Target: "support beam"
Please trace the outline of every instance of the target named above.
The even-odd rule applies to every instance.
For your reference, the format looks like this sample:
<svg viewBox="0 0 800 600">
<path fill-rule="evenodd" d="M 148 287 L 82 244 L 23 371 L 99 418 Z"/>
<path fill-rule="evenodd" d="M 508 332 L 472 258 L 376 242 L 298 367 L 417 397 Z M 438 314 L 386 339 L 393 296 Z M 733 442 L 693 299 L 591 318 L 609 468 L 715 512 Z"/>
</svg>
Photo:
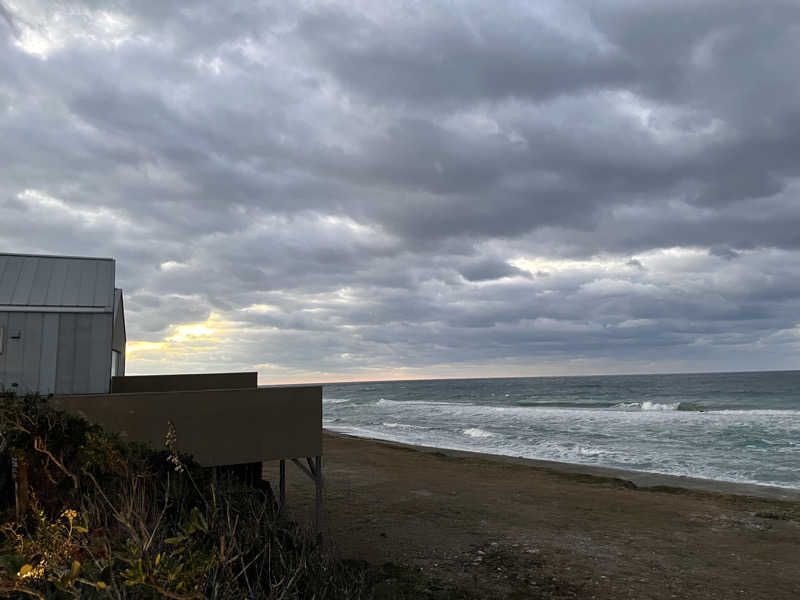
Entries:
<svg viewBox="0 0 800 600">
<path fill-rule="evenodd" d="M 291 458 L 292 462 L 311 479 L 314 480 L 315 478 L 314 474 L 304 465 L 296 458 Z"/>
<path fill-rule="evenodd" d="M 306 457 L 307 467 L 297 458 L 291 458 L 291 461 L 313 481 L 315 486 L 315 526 L 317 533 L 321 533 L 324 512 L 323 497 L 322 455 L 312 457 Z M 285 483 L 285 473 L 284 468 L 285 460 L 280 460 L 281 493 L 283 498 L 283 490 Z M 283 499 L 280 504 L 283 505 Z"/>
</svg>

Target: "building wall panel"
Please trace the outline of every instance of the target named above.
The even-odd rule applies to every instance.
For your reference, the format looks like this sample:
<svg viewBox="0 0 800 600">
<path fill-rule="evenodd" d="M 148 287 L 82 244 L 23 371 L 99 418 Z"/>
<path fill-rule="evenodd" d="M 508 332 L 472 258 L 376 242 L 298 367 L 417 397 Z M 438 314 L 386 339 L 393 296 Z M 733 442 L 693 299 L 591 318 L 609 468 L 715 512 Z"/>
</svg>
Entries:
<svg viewBox="0 0 800 600">
<path fill-rule="evenodd" d="M 56 386 L 57 355 L 58 343 L 59 321 L 60 315 L 53 313 L 43 313 L 42 334 L 42 342 L 41 357 L 39 379 L 39 392 L 44 395 L 55 393 Z"/>
<path fill-rule="evenodd" d="M 126 330 L 124 316 L 124 303 L 122 295 L 122 290 L 115 290 L 114 305 L 112 343 L 112 349 L 119 352 L 118 371 L 119 376 L 125 376 L 126 354 Z"/>
<path fill-rule="evenodd" d="M 25 313 L 12 313 L 8 314 L 8 325 L 6 333 L 6 388 L 21 390 L 23 371 L 23 357 L 25 337 L 22 333 L 24 329 L 26 316 Z"/>
<path fill-rule="evenodd" d="M 5 268 L 9 261 L 10 257 L 7 255 L 0 254 L 0 281 L 2 281 L 4 277 Z"/>
<path fill-rule="evenodd" d="M 0 352 L 0 391 L 6 388 L 6 359 L 8 355 L 7 349 L 8 321 L 9 314 L 4 312 L 0 312 L 0 335 L 3 335 L 0 339 L 0 348 L 3 348 Z M 0 270 L 2 270 L 2 262 L 0 262 Z"/>
<path fill-rule="evenodd" d="M 13 296 L 22 267 L 23 261 L 23 257 L 13 256 L 7 256 L 3 270 L 0 274 L 0 305 L 5 304 L 10 304 Z"/>
<path fill-rule="evenodd" d="M 109 313 L 86 315 L 91 317 L 90 350 L 90 359 L 88 367 L 88 390 L 94 393 L 102 393 L 110 391 L 111 365 L 111 348 L 113 315 Z"/>
<path fill-rule="evenodd" d="M 39 306 L 46 305 L 47 292 L 53 269 L 53 263 L 56 261 L 38 261 L 38 265 L 36 271 L 28 301 L 28 305 Z"/>
<path fill-rule="evenodd" d="M 73 385 L 72 392 L 78 392 L 89 393 L 97 391 L 90 387 L 90 376 L 89 378 L 91 360 L 92 324 L 92 319 L 93 315 L 83 314 L 77 314 L 75 322 L 75 357 L 73 375 Z"/>
<path fill-rule="evenodd" d="M 115 265 L 115 261 L 98 261 L 96 277 L 92 302 L 92 306 L 112 308 L 114 299 Z"/>
<path fill-rule="evenodd" d="M 69 263 L 70 262 L 66 260 L 53 261 L 51 278 L 48 285 L 46 300 L 46 305 L 63 305 L 62 301 Z"/>
<path fill-rule="evenodd" d="M 20 274 L 18 278 L 16 287 L 11 300 L 11 304 L 29 304 L 29 299 L 31 295 L 34 278 L 39 261 L 34 257 L 24 257 Z"/>
<path fill-rule="evenodd" d="M 75 259 L 65 260 L 66 266 L 66 273 L 61 298 L 59 304 L 63 306 L 78 306 L 78 301 L 80 288 L 81 274 L 81 269 L 82 261 Z"/>
<path fill-rule="evenodd" d="M 81 261 L 80 268 L 80 284 L 78 290 L 78 298 L 77 305 L 82 306 L 90 306 L 94 305 L 95 286 L 97 279 L 97 273 L 98 261 Z"/>
<path fill-rule="evenodd" d="M 151 393 L 57 396 L 51 401 L 55 407 L 81 416 L 119 434 L 125 439 L 147 443 L 158 449 L 162 448 L 169 421 L 175 425 L 179 451 L 192 455 L 203 466 L 229 465 L 278 459 L 322 455 L 322 389 L 319 385 L 298 387 L 166 392 Z"/>
<path fill-rule="evenodd" d="M 39 392 L 39 374 L 42 345 L 43 313 L 26 313 L 25 322 L 22 332 L 23 359 L 20 386 L 20 393 L 34 393 Z"/>
<path fill-rule="evenodd" d="M 57 355 L 56 393 L 73 393 L 74 372 L 75 368 L 75 344 L 76 314 L 61 314 L 60 319 L 58 332 Z"/>
</svg>

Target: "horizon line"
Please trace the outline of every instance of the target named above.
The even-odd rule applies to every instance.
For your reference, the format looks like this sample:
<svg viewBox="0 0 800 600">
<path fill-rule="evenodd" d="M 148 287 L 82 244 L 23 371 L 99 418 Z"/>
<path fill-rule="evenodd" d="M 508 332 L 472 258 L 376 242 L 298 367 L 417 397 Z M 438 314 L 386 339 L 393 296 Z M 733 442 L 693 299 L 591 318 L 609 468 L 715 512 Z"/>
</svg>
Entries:
<svg viewBox="0 0 800 600">
<path fill-rule="evenodd" d="M 258 387 L 298 386 L 311 385 L 327 385 L 381 383 L 395 383 L 429 381 L 448 381 L 471 380 L 502 379 L 533 379 L 556 378 L 601 377 L 634 377 L 689 375 L 757 374 L 762 373 L 788 373 L 800 371 L 800 369 L 764 369 L 762 370 L 753 370 L 733 371 L 729 370 L 709 371 L 686 371 L 642 373 L 597 373 L 580 375 L 576 374 L 564 375 L 534 375 L 500 376 L 452 377 L 425 377 L 394 379 L 358 379 L 298 382 L 259 383 Z"/>
</svg>

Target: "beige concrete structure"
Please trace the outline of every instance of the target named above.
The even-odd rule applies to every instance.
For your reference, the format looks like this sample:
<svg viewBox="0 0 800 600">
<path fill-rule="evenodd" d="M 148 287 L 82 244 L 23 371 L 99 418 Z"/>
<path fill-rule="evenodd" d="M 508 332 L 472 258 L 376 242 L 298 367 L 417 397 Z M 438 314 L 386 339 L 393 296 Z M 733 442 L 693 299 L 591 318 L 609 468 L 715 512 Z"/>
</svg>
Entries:
<svg viewBox="0 0 800 600">
<path fill-rule="evenodd" d="M 282 507 L 286 500 L 286 478 L 285 463 L 288 458 L 314 482 L 316 490 L 316 522 L 319 529 L 322 518 L 322 386 L 310 386 L 257 388 L 257 372 L 177 375 L 113 377 L 111 394 L 61 395 L 49 399 L 54 407 L 80 416 L 128 440 L 146 443 L 157 449 L 163 448 L 170 421 L 176 429 L 178 451 L 192 456 L 202 466 L 211 467 L 255 465 L 259 470 L 263 461 L 280 460 L 279 502 Z"/>
<path fill-rule="evenodd" d="M 165 435 L 170 421 L 174 424 L 177 434 L 177 444 L 180 451 L 191 455 L 202 465 L 208 467 L 303 457 L 314 457 L 322 455 L 322 387 L 301 387 L 241 389 L 59 396 L 52 398 L 53 406 L 85 418 L 121 435 L 124 439 L 149 443 L 155 448 L 163 448 Z"/>
<path fill-rule="evenodd" d="M 181 374 L 113 377 L 111 386 L 113 394 L 177 391 L 258 388 L 258 372 L 248 372 L 217 373 L 207 374 Z"/>
</svg>

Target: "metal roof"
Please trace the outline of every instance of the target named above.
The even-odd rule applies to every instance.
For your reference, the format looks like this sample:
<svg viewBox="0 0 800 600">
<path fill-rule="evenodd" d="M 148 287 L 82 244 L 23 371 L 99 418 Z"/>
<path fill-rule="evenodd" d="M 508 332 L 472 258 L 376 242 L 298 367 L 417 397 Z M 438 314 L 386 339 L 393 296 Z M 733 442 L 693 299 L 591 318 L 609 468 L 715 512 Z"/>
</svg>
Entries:
<svg viewBox="0 0 800 600">
<path fill-rule="evenodd" d="M 0 309 L 15 307 L 69 307 L 113 310 L 114 300 L 115 260 L 107 258 L 89 258 L 9 254 L 0 254 Z"/>
</svg>

